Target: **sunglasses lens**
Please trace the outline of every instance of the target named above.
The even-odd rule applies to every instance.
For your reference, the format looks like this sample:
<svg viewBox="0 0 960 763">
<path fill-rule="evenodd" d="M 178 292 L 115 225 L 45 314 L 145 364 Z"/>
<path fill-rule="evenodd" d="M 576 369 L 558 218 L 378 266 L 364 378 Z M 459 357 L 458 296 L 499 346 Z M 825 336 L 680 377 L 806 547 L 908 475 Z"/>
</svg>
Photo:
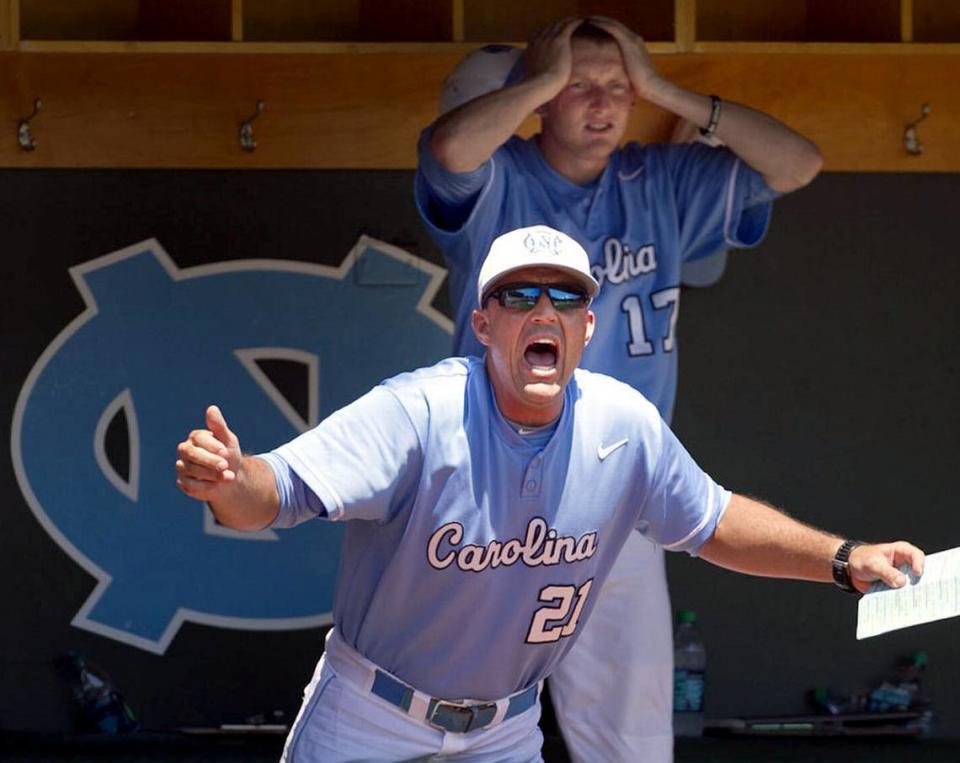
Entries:
<svg viewBox="0 0 960 763">
<path fill-rule="evenodd" d="M 578 309 L 586 305 L 586 295 L 582 292 L 573 289 L 561 287 L 552 287 L 547 289 L 548 295 L 554 307 L 558 310 Z"/>
<path fill-rule="evenodd" d="M 499 297 L 502 306 L 513 309 L 528 310 L 533 309 L 537 302 L 541 293 L 540 287 L 536 286 L 508 286 L 500 290 Z"/>
<path fill-rule="evenodd" d="M 585 293 L 575 287 L 561 286 L 549 287 L 531 284 L 506 285 L 491 293 L 490 297 L 498 299 L 502 307 L 525 311 L 533 309 L 536 305 L 542 293 L 546 291 L 553 306 L 559 311 L 581 308 L 587 305 L 588 301 Z"/>
</svg>

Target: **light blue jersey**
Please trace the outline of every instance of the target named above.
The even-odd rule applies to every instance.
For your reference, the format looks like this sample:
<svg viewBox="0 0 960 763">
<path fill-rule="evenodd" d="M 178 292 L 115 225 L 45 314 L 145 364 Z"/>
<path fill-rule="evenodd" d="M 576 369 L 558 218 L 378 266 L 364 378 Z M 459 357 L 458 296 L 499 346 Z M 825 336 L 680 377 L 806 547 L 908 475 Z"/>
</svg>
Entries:
<svg viewBox="0 0 960 763">
<path fill-rule="evenodd" d="M 363 656 L 425 693 L 445 698 L 498 699 L 523 689 L 547 676 L 569 648 L 590 613 L 596 595 L 629 533 L 636 529 L 668 548 L 696 553 L 712 535 L 730 497 L 697 466 L 648 401 L 630 387 L 609 377 L 578 370 L 565 390 L 563 414 L 549 437 L 524 438 L 499 413 L 483 362 L 477 358 L 451 358 L 431 367 L 389 379 L 309 432 L 264 456 L 276 473 L 282 508 L 273 526 L 286 527 L 317 516 L 347 523 L 334 605 L 334 619 L 346 642 Z"/>
<path fill-rule="evenodd" d="M 446 256 L 455 318 L 454 354 L 483 354 L 471 330 L 470 313 L 476 305 L 475 288 L 479 268 L 494 238 L 508 230 L 541 223 L 567 233 L 586 249 L 601 290 L 592 307 L 597 315 L 597 330 L 581 361 L 581 367 L 615 376 L 644 393 L 669 423 L 674 403 L 677 374 L 677 324 L 681 264 L 730 248 L 752 246 L 761 240 L 768 225 L 774 194 L 759 175 L 729 151 L 700 145 L 629 144 L 613 153 L 603 175 L 586 187 L 563 178 L 548 165 L 533 140 L 512 137 L 476 172 L 459 174 L 447 172 L 432 155 L 427 144 L 430 128 L 421 136 L 414 198 L 430 235 Z"/>
</svg>

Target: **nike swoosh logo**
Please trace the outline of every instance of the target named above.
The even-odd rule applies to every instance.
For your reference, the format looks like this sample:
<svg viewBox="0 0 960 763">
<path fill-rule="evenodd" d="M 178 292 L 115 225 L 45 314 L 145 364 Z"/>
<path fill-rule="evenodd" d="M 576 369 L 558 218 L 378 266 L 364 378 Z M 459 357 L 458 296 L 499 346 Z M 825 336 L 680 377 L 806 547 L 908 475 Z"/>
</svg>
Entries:
<svg viewBox="0 0 960 763">
<path fill-rule="evenodd" d="M 635 179 L 643 172 L 644 166 L 642 165 L 632 172 L 628 173 L 624 173 L 622 170 L 618 171 L 618 178 L 623 181 L 631 181 Z"/>
<path fill-rule="evenodd" d="M 600 445 L 596 451 L 600 461 L 605 460 L 609 455 L 628 442 L 628 438 L 625 437 L 620 440 L 610 445 L 606 446 Z"/>
</svg>

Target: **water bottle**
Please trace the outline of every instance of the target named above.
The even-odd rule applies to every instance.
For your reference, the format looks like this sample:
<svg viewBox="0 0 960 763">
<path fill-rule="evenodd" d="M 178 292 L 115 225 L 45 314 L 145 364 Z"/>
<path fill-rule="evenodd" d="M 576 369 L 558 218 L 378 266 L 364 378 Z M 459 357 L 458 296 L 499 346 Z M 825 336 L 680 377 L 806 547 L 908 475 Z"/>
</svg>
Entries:
<svg viewBox="0 0 960 763">
<path fill-rule="evenodd" d="M 115 690 L 104 672 L 91 664 L 81 655 L 70 652 L 62 662 L 64 668 L 69 672 L 74 696 L 90 729 L 111 734 L 128 733 L 139 729 L 139 725 L 132 710 L 120 694 Z"/>
<path fill-rule="evenodd" d="M 705 682 L 706 654 L 704 644 L 696 624 L 696 615 L 694 611 L 684 610 L 678 612 L 677 623 L 674 633 L 674 735 L 679 736 L 701 736 L 703 731 L 703 706 Z"/>
</svg>

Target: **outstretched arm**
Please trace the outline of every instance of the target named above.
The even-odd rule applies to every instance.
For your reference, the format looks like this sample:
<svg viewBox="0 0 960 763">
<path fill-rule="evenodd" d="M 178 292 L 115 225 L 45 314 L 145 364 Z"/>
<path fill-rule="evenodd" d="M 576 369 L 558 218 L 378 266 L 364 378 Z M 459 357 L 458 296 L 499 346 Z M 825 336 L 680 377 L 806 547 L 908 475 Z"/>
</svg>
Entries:
<svg viewBox="0 0 960 763">
<path fill-rule="evenodd" d="M 822 168 L 822 156 L 816 144 L 767 114 L 731 101 L 723 101 L 721 114 L 715 135 L 739 157 L 764 177 L 768 186 L 777 192 L 786 193 L 808 184 Z M 712 103 L 708 96 L 692 92 L 660 76 L 652 64 L 642 39 L 618 21 L 605 17 L 591 17 L 590 22 L 610 33 L 619 44 L 627 72 L 637 96 L 653 103 L 697 125 L 706 126 L 710 119 Z"/>
<path fill-rule="evenodd" d="M 721 567 L 749 574 L 827 582 L 832 581 L 832 561 L 842 542 L 840 538 L 800 523 L 771 507 L 741 495 L 734 494 L 713 536 L 699 552 L 703 558 Z M 903 587 L 908 577 L 897 569 L 905 563 L 910 565 L 914 574 L 922 574 L 925 553 L 905 541 L 891 543 L 862 545 L 854 548 L 848 560 L 852 583 L 859 591 L 865 592 L 873 582 L 880 580 L 892 587 Z"/>
<path fill-rule="evenodd" d="M 435 123 L 429 146 L 434 156 L 447 171 L 460 173 L 474 171 L 490 158 L 497 149 L 511 137 L 523 121 L 538 108 L 558 94 L 569 81 L 571 68 L 571 34 L 584 21 L 579 18 L 566 18 L 548 25 L 532 39 L 525 53 L 526 75 L 519 83 L 489 93 L 466 103 L 442 116 Z"/>
<path fill-rule="evenodd" d="M 177 484 L 188 496 L 207 502 L 217 519 L 222 525 L 239 530 L 259 530 L 270 524 L 279 512 L 280 502 L 272 469 L 263 460 L 242 454 L 237 437 L 228 427 L 219 407 L 209 406 L 206 412 L 206 429 L 194 430 L 178 445 Z"/>
</svg>

